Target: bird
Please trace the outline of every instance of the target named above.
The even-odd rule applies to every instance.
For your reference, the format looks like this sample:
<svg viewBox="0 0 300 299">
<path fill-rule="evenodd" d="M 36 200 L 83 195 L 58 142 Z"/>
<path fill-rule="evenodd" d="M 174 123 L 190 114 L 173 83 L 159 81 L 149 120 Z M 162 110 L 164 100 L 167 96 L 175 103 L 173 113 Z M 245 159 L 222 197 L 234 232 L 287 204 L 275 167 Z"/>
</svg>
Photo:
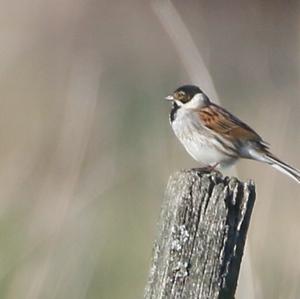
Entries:
<svg viewBox="0 0 300 299">
<path fill-rule="evenodd" d="M 196 85 L 183 85 L 175 90 L 172 94 L 168 95 L 165 99 L 172 102 L 169 118 L 171 126 L 175 134 L 186 150 L 195 160 L 205 166 L 205 169 L 211 171 L 225 168 L 233 165 L 241 158 L 254 160 L 268 164 L 300 183 L 300 171 L 284 162 L 270 152 L 270 145 L 266 142 L 248 125 L 222 107 L 212 102 L 206 94 Z"/>
</svg>

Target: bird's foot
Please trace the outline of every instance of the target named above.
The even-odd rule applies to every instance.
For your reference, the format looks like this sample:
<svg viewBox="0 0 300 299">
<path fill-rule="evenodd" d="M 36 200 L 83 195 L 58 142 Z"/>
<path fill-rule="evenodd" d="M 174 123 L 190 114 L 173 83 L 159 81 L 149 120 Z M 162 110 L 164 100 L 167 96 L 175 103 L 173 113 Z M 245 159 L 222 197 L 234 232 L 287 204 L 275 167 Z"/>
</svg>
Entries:
<svg viewBox="0 0 300 299">
<path fill-rule="evenodd" d="M 210 173 L 214 172 L 218 174 L 218 175 L 222 175 L 222 173 L 218 170 L 216 169 L 219 164 L 220 163 L 217 163 L 213 165 L 209 165 L 204 167 L 193 168 L 190 170 L 198 171 L 202 173 Z"/>
</svg>

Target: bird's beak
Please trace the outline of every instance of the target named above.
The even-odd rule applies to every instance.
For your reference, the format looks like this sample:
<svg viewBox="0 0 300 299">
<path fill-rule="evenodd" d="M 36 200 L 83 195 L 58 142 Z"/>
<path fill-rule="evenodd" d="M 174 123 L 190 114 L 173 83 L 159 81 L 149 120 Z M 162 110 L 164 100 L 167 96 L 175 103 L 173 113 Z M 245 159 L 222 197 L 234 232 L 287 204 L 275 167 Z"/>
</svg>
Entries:
<svg viewBox="0 0 300 299">
<path fill-rule="evenodd" d="M 174 96 L 173 95 L 169 95 L 165 97 L 165 100 L 169 101 L 173 101 L 174 100 Z"/>
</svg>

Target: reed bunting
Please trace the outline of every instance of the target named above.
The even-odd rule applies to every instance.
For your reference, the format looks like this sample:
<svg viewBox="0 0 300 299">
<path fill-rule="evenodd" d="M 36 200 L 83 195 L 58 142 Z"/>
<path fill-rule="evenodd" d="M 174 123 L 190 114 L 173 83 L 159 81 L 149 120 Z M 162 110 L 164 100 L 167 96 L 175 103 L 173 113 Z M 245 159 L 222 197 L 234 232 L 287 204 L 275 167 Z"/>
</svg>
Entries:
<svg viewBox="0 0 300 299">
<path fill-rule="evenodd" d="M 273 155 L 269 150 L 269 146 L 253 129 L 223 108 L 211 102 L 205 93 L 199 87 L 192 85 L 186 85 L 178 88 L 173 94 L 166 97 L 165 99 L 172 102 L 172 108 L 170 114 L 170 122 L 175 134 L 188 152 L 195 160 L 202 163 L 210 169 L 220 168 L 232 165 L 240 158 L 250 159 L 266 163 L 292 178 L 300 184 L 300 171 L 290 166 Z"/>
</svg>

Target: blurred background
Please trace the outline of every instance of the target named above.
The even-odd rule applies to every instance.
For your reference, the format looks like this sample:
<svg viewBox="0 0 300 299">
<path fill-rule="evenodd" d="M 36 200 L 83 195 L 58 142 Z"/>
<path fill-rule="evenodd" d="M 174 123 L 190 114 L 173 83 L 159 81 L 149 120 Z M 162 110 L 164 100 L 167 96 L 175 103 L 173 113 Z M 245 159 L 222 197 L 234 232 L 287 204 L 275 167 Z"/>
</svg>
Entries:
<svg viewBox="0 0 300 299">
<path fill-rule="evenodd" d="M 141 298 L 147 277 L 160 206 L 169 175 L 180 169 L 198 166 L 184 150 L 173 134 L 168 122 L 169 105 L 162 98 L 183 83 L 197 83 L 213 98 L 220 99 L 222 105 L 247 122 L 271 143 L 273 152 L 296 167 L 300 167 L 299 117 L 300 113 L 300 1 L 294 1 L 120 1 L 66 0 L 54 1 L 1 1 L 0 19 L 0 297 L 6 299 L 65 298 L 83 298 L 128 299 Z M 257 197 L 247 242 L 248 265 L 243 265 L 238 298 L 299 298 L 300 286 L 300 216 L 299 185 L 270 167 L 249 161 L 241 161 L 238 165 L 238 177 L 243 180 L 254 179 L 257 186 Z M 244 285 L 251 289 L 250 293 L 245 291 Z"/>
</svg>

